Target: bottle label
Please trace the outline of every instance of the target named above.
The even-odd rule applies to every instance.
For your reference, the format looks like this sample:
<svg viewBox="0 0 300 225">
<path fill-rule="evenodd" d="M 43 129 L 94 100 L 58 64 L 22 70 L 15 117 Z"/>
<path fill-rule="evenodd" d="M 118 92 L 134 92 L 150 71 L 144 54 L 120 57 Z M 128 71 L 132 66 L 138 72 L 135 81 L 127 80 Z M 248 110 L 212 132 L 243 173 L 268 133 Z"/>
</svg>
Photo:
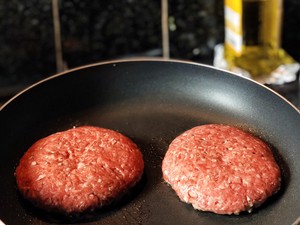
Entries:
<svg viewBox="0 0 300 225">
<path fill-rule="evenodd" d="M 242 51 L 243 40 L 242 33 L 242 1 L 232 0 L 225 0 L 225 12 L 224 10 L 225 16 L 225 44 L 229 46 L 235 53 L 237 56 L 241 55 Z"/>
</svg>

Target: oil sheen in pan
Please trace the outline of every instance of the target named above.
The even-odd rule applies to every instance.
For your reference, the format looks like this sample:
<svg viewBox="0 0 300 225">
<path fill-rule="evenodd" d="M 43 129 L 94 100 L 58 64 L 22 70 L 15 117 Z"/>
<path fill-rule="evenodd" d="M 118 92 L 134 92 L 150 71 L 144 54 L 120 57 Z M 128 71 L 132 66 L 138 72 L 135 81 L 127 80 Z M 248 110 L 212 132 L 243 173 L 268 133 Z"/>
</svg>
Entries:
<svg viewBox="0 0 300 225">
<path fill-rule="evenodd" d="M 57 214 L 51 213 L 50 214 L 36 208 L 20 197 L 21 203 L 28 213 L 35 216 L 40 220 L 51 223 L 56 223 L 93 222 L 98 221 L 102 223 L 116 219 L 121 217 L 128 221 L 128 225 L 133 221 L 145 221 L 150 217 L 149 212 L 145 207 L 145 205 L 149 204 L 149 196 L 153 196 L 150 201 L 155 201 L 155 198 L 166 195 L 174 201 L 174 206 L 181 208 L 183 210 L 194 211 L 193 214 L 195 213 L 204 214 L 195 210 L 190 206 L 178 201 L 177 197 L 171 189 L 160 177 L 162 155 L 158 154 L 157 149 L 162 148 L 166 150 L 168 143 L 176 134 L 176 132 L 169 137 L 160 137 L 160 135 L 152 138 L 150 143 L 146 143 L 142 140 L 137 139 L 135 131 L 130 133 L 130 135 L 137 143 L 144 152 L 145 156 L 145 172 L 141 181 L 120 201 L 93 212 L 80 215 L 75 215 L 68 217 Z M 257 214 L 256 210 L 265 209 L 280 197 L 284 191 L 285 187 L 289 180 L 289 169 L 276 149 L 272 148 L 276 159 L 281 167 L 282 173 L 282 187 L 278 193 L 267 200 L 260 208 L 256 209 L 253 213 Z M 48 126 L 55 124 L 53 120 L 48 123 L 47 121 Z M 242 213 L 241 218 L 245 217 L 249 213 Z M 61 121 L 71 121 L 71 119 L 66 119 L 66 118 Z M 45 124 L 39 129 L 45 129 Z M 77 120 L 77 126 L 81 125 Z M 205 214 L 212 215 L 209 213 L 203 213 Z M 169 141 L 163 140 L 165 138 Z"/>
</svg>

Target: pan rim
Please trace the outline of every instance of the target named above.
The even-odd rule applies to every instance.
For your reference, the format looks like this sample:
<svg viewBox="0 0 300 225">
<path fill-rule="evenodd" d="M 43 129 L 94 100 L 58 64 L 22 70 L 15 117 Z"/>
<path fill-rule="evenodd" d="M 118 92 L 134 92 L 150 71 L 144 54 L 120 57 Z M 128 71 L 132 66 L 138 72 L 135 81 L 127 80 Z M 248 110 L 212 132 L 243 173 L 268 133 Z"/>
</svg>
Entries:
<svg viewBox="0 0 300 225">
<path fill-rule="evenodd" d="M 222 76 L 222 73 L 210 66 L 187 62 L 187 65 L 185 61 L 179 61 L 179 60 L 157 60 L 156 59 L 116 60 L 88 65 L 82 67 L 76 68 L 55 75 L 36 83 L 15 96 L 16 99 L 13 98 L 12 100 L 16 100 L 11 102 L 11 104 L 2 111 L 2 115 L 0 111 L 0 117 L 4 123 L 4 130 L 6 130 L 5 127 L 11 128 L 11 122 L 15 126 L 20 126 L 21 131 L 24 131 L 24 128 L 29 124 L 31 126 L 31 113 L 27 113 L 28 117 L 25 117 L 25 122 L 29 118 L 25 125 L 25 126 L 21 126 L 23 118 L 19 116 L 20 111 L 23 112 L 23 108 L 25 111 L 24 112 L 38 112 L 38 110 L 35 110 L 36 103 L 40 102 L 40 99 L 48 99 L 48 93 L 50 93 L 51 95 L 49 98 L 51 100 L 50 103 L 52 103 L 53 100 L 55 104 L 56 97 L 53 98 L 51 90 L 54 91 L 59 90 L 58 93 L 62 94 L 66 86 L 65 85 L 66 83 L 63 83 L 61 81 L 70 81 L 71 92 L 67 92 L 66 98 L 63 98 L 63 103 L 65 100 L 72 98 L 72 99 L 77 99 L 73 97 L 75 92 L 80 94 L 77 91 L 78 84 L 80 88 L 79 90 L 89 90 L 81 96 L 93 96 L 95 92 L 96 96 L 100 96 L 98 94 L 104 93 L 111 93 L 111 91 L 115 90 L 114 87 L 117 87 L 117 84 L 132 83 L 134 88 L 132 88 L 133 92 L 130 92 L 132 94 L 133 93 L 139 92 L 141 89 L 143 91 L 146 90 L 145 93 L 156 93 L 156 90 L 160 91 L 158 93 L 164 93 L 161 90 L 165 90 L 165 86 L 161 86 L 157 90 L 154 84 L 163 83 L 167 81 L 168 87 L 172 88 L 170 89 L 171 91 L 167 93 L 178 93 L 176 96 L 174 105 L 178 102 L 177 99 L 181 99 L 182 94 L 188 93 L 188 100 L 191 97 L 192 99 L 198 99 L 198 97 L 201 99 L 203 95 L 204 97 L 211 93 L 219 93 L 219 90 L 228 91 L 230 87 L 236 87 L 237 90 L 242 91 L 241 100 L 238 100 L 237 103 L 241 103 L 241 106 L 245 102 L 246 104 L 248 101 L 243 101 L 249 97 L 250 103 L 255 103 L 253 105 L 258 106 L 258 107 L 251 107 L 251 108 L 258 109 L 258 111 L 254 110 L 255 112 L 259 112 L 261 106 L 264 115 L 268 115 L 266 110 L 270 109 L 275 109 L 273 115 L 275 115 L 275 120 L 271 120 L 276 122 L 276 119 L 279 117 L 277 115 L 283 115 L 281 110 L 276 110 L 277 107 L 273 107 L 274 104 L 275 106 L 282 106 L 288 112 L 287 115 L 291 115 L 287 121 L 289 123 L 279 123 L 284 125 L 283 127 L 289 128 L 285 124 L 289 124 L 293 126 L 294 123 L 289 122 L 297 122 L 295 124 L 298 124 L 299 115 L 294 109 L 288 106 L 285 101 L 283 101 L 275 95 L 273 95 L 273 91 L 267 91 L 263 85 L 263 88 L 260 88 L 262 85 L 259 84 L 259 86 L 255 86 L 256 82 L 250 80 L 250 83 L 240 78 L 236 78 L 234 73 L 232 77 L 230 72 L 228 76 Z M 66 123 L 63 122 L 63 126 L 68 125 L 73 125 L 76 123 L 77 119 L 82 117 L 77 117 L 77 113 L 81 115 L 81 112 L 88 112 L 88 115 L 94 116 L 92 114 L 89 114 L 90 110 L 102 108 L 107 102 L 98 101 L 98 97 L 97 97 L 95 102 L 92 102 L 92 104 L 83 105 L 83 110 L 79 112 L 77 111 L 78 107 L 72 108 L 75 105 L 77 106 L 77 101 L 74 101 L 74 103 L 71 103 L 71 114 L 75 108 L 74 114 L 71 115 L 69 122 L 66 120 Z M 44 129 L 44 125 L 47 127 L 48 123 L 54 122 L 52 120 L 53 117 L 55 120 L 54 126 L 48 126 L 52 128 L 55 127 L 55 129 L 58 128 L 59 121 L 65 121 L 64 113 L 68 114 L 69 106 L 65 107 L 62 107 L 63 110 L 58 110 L 58 113 L 52 114 L 52 117 L 47 117 L 46 123 L 42 123 L 40 128 Z M 147 136 L 147 142 L 144 142 L 144 136 L 136 135 L 135 131 L 140 131 L 140 129 L 134 130 L 130 130 L 132 137 L 136 137 L 138 141 L 143 140 L 140 143 L 143 144 L 143 147 L 145 144 L 147 151 L 149 150 L 151 156 L 153 149 L 152 141 L 155 141 L 155 144 L 157 139 L 151 139 L 149 146 L 149 137 L 152 138 L 153 136 Z M 213 103 L 213 104 L 197 104 L 196 108 L 204 108 L 206 113 L 208 109 L 213 109 L 214 106 L 219 109 L 219 101 L 212 101 L 208 103 Z M 264 123 L 258 124 L 256 119 L 250 119 L 251 124 L 249 123 L 251 126 L 252 122 L 260 126 L 262 124 L 263 125 L 262 131 L 264 131 L 264 128 L 267 128 L 266 130 L 271 131 L 271 134 L 268 134 L 268 136 L 273 136 L 277 137 L 277 134 L 272 131 L 277 130 L 276 128 L 271 130 L 267 127 L 263 120 L 258 120 Z M 168 69 L 171 69 L 176 76 L 174 76 L 175 78 L 179 77 L 179 81 L 176 79 L 171 79 L 171 82 L 169 83 L 169 76 Z M 132 106 L 130 103 L 136 103 L 134 98 L 134 101 L 127 101 L 127 97 L 124 98 L 126 104 L 122 105 L 127 109 L 126 106 Z M 13 119 L 16 119 L 18 117 L 18 120 L 7 120 L 8 122 L 4 121 L 7 115 L 14 114 Z M 298 143 L 298 135 L 296 135 L 298 132 L 294 132 L 292 136 L 295 143 Z M 195 123 L 191 123 L 190 119 L 187 125 L 181 126 L 173 126 L 176 127 L 176 131 L 179 127 L 179 131 L 182 128 Z M 111 78 L 113 79 L 112 85 L 108 86 L 108 92 L 105 92 L 106 90 L 107 79 L 109 83 Z M 293 160 L 290 160 L 292 157 L 289 156 L 288 161 L 292 162 L 293 167 L 290 168 L 297 168 L 296 163 Z M 43 101 L 47 105 L 45 112 L 50 109 L 52 104 L 48 104 L 48 101 Z M 189 95 L 190 93 L 194 93 L 195 90 L 198 93 L 197 98 L 195 98 Z M 16 110 L 15 113 L 11 113 L 17 108 L 18 103 L 21 103 L 21 111 Z M 295 183 L 294 180 L 297 181 L 298 180 L 298 175 L 296 180 L 295 179 L 291 182 L 288 180 L 289 183 L 293 189 Z M 121 93 L 125 93 L 122 91 L 117 94 L 117 101 L 120 97 L 123 100 L 123 95 Z M 231 119 L 231 112 L 235 114 L 235 111 L 221 111 L 221 113 L 230 114 Z M 121 126 L 127 132 L 130 123 L 126 123 L 125 126 Z M 265 105 L 265 104 L 255 105 L 256 102 L 260 102 L 260 99 L 262 99 L 264 103 L 269 103 Z M 117 63 L 126 61 L 125 62 L 133 62 L 133 63 L 122 63 L 114 65 L 112 62 L 116 62 Z M 169 108 L 168 111 L 158 111 L 160 115 L 164 115 L 165 112 L 169 112 Z M 167 61 L 167 62 L 183 62 L 184 64 L 181 63 L 162 63 L 163 61 Z M 148 72 L 143 75 L 144 68 L 149 68 Z M 93 121 L 93 125 L 96 120 L 98 124 L 98 120 L 88 119 L 86 122 Z M 191 76 L 185 76 L 186 71 L 191 72 Z M 186 92 L 176 91 L 181 90 L 186 87 L 188 88 Z M 247 109 L 242 111 L 246 112 L 250 107 L 246 106 L 246 108 L 241 107 L 242 109 Z M 298 146 L 298 145 L 292 145 L 292 149 L 298 150 L 298 148 L 294 146 Z M 237 93 L 239 91 L 234 90 L 228 93 Z M 182 86 L 182 83 L 192 84 L 191 85 Z M 143 83 L 145 80 L 150 82 L 145 84 L 143 87 Z M 183 114 L 188 116 L 192 114 L 185 114 L 180 112 L 179 116 Z M 215 87 L 215 84 L 219 84 L 216 89 L 210 87 Z M 89 75 L 91 73 L 87 80 L 85 74 Z M 157 127 L 157 123 L 150 128 Z M 154 137 L 161 137 L 161 135 L 154 135 Z M 191 82 L 191 81 L 199 81 L 200 86 L 197 82 Z M 5 143 L 10 144 L 10 142 L 3 142 L 5 147 Z M 96 67 L 93 68 L 89 66 L 96 65 Z M 110 111 L 111 109 L 116 109 L 111 107 L 107 111 Z M 152 81 L 154 71 L 154 82 Z M 235 95 L 228 95 L 235 98 Z M 184 70 L 180 70 L 180 68 L 186 68 Z M 62 75 L 67 75 L 63 77 L 58 77 Z M 223 85 L 228 83 L 229 85 L 225 85 L 223 89 Z M 46 98 L 40 98 L 40 93 L 42 97 L 46 97 Z M 133 72 L 137 69 L 138 73 Z M 153 66 L 157 66 L 155 68 L 151 69 Z M 239 122 L 245 122 L 238 119 Z M 148 89 L 149 86 L 154 87 Z M 131 118 L 133 114 L 129 114 Z M 57 77 L 58 79 L 51 80 Z M 288 195 L 288 200 L 291 195 Z M 104 66 L 97 66 L 97 65 L 104 65 Z M 120 82 L 118 78 L 121 77 Z M 112 124 L 109 122 L 105 124 Z M 136 62 L 142 62 L 140 64 Z M 195 66 L 189 64 L 195 64 Z M 51 81 L 44 83 L 45 81 Z M 258 95 L 260 92 L 262 95 Z M 76 93 L 75 96 L 79 96 Z M 131 96 L 126 94 L 125 96 Z M 218 99 L 213 97 L 212 99 Z M 63 104 L 57 104 L 62 106 Z M 191 106 L 188 103 L 187 106 Z M 191 108 L 195 106 L 193 104 Z M 64 109 L 68 109 L 65 112 Z M 162 134 L 165 135 L 165 131 Z M 18 135 L 24 135 L 22 133 Z M 155 61 L 154 63 L 149 63 Z M 157 80 L 162 82 L 157 82 Z M 100 90 L 105 90 L 104 92 Z M 158 109 L 160 109 L 160 104 Z M 221 104 L 221 109 L 223 109 Z M 98 125 L 103 125 L 102 123 Z M 119 128 L 119 123 L 117 127 Z M 17 132 L 19 128 L 17 127 Z M 165 137 L 170 137 L 166 135 Z M 281 139 L 279 139 L 281 144 Z M 289 169 L 287 173 L 289 174 Z M 200 70 L 200 73 L 197 71 Z M 224 71 L 227 74 L 227 71 Z M 52 88 L 49 88 L 50 85 Z M 202 87 L 199 89 L 199 86 Z M 156 105 L 154 100 L 155 107 Z M 51 106 L 48 108 L 48 105 Z M 234 122 L 236 119 L 233 119 Z M 200 123 L 202 122 L 197 120 Z M 205 72 L 201 72 L 201 70 Z M 142 77 L 142 79 L 138 77 Z M 211 84 L 211 86 L 207 84 Z M 144 88 L 140 88 L 140 86 Z M 198 92 L 198 90 L 202 90 Z M 34 109 L 32 111 L 29 110 Z M 121 110 L 121 112 L 125 112 Z M 255 115 L 253 113 L 251 115 Z M 32 114 L 32 115 L 36 115 L 36 114 Z M 56 118 L 56 114 L 58 117 Z M 298 126 L 295 127 L 297 129 Z M 51 130 L 47 130 L 47 132 Z M 32 136 L 30 134 L 28 136 Z M 293 154 L 295 151 L 293 150 Z M 153 210 L 153 206 L 151 206 Z M 253 214 L 251 214 L 251 218 Z M 5 218 L 5 214 L 3 218 Z M 136 79 L 139 78 L 140 80 Z M 176 87 L 174 88 L 173 85 Z M 266 98 L 264 97 L 265 94 Z M 274 124 L 273 122 L 270 123 Z M 255 213 L 254 216 L 256 217 Z M 100 70 L 100 72 L 97 71 Z M 161 119 L 161 117 L 158 118 Z M 231 219 L 228 220 L 231 221 Z M 289 222 L 292 223 L 292 221 Z"/>
<path fill-rule="evenodd" d="M 300 109 L 299 109 L 282 95 L 270 88 L 254 80 L 236 73 L 223 69 L 214 67 L 214 66 L 197 62 L 179 59 L 169 59 L 158 57 L 135 57 L 137 58 L 118 59 L 108 60 L 84 65 L 72 68 L 62 72 L 51 75 L 48 77 L 34 83 L 25 88 L 16 94 L 3 104 L 0 108 L 0 112 L 5 108 L 18 97 L 36 86 L 48 81 L 72 72 L 94 67 L 103 65 L 123 63 L 144 62 L 159 62 L 174 63 L 178 63 L 203 67 L 209 68 L 218 71 L 234 76 L 239 77 L 239 79 L 243 79 L 253 83 L 267 90 L 276 95 L 283 100 L 289 105 L 300 115 Z"/>
</svg>

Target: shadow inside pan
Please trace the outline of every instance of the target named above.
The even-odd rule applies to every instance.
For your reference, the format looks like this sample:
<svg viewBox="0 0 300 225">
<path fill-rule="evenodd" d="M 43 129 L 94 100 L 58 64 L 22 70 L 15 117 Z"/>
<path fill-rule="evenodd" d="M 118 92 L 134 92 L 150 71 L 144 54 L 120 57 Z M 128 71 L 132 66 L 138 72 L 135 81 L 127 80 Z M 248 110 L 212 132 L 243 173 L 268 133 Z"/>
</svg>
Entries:
<svg viewBox="0 0 300 225">
<path fill-rule="evenodd" d="M 134 200 L 140 193 L 146 184 L 147 180 L 146 176 L 144 173 L 141 179 L 134 187 L 130 189 L 120 197 L 109 204 L 97 209 L 88 211 L 78 214 L 71 214 L 67 215 L 59 213 L 51 212 L 46 211 L 38 207 L 33 205 L 32 203 L 27 200 L 23 198 L 19 192 L 17 194 L 18 200 L 22 206 L 26 211 L 27 214 L 38 219 L 47 223 L 62 224 L 69 224 L 88 223 L 104 219 L 106 217 L 112 217 L 116 212 L 121 210 L 123 206 L 130 204 L 130 202 Z"/>
</svg>

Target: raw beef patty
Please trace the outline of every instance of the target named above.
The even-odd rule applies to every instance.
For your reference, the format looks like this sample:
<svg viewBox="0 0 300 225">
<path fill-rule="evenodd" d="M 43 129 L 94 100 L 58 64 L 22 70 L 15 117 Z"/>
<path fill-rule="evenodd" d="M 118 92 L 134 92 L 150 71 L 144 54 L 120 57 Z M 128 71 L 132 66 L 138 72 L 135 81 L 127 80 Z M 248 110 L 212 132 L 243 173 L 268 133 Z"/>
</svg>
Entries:
<svg viewBox="0 0 300 225">
<path fill-rule="evenodd" d="M 34 204 L 48 211 L 53 211 L 66 214 L 79 213 L 97 208 L 110 203 L 115 199 L 120 197 L 125 191 L 136 184 L 140 179 L 142 175 L 144 167 L 144 163 L 141 152 L 136 145 L 130 139 L 115 131 L 102 128 L 88 126 L 84 126 L 56 133 L 39 140 L 31 146 L 21 159 L 16 169 L 15 174 L 18 188 L 23 196 Z"/>
<path fill-rule="evenodd" d="M 253 208 L 259 206 L 270 196 L 279 190 L 281 181 L 281 172 L 273 156 L 271 149 L 261 140 L 241 130 L 234 127 L 225 125 L 209 124 L 192 128 L 175 138 L 170 145 L 163 160 L 162 167 L 163 177 L 167 183 L 169 183 L 182 201 L 192 204 L 195 209 L 214 212 L 220 214 L 238 214 L 242 211 L 247 211 L 251 212 Z"/>
</svg>

